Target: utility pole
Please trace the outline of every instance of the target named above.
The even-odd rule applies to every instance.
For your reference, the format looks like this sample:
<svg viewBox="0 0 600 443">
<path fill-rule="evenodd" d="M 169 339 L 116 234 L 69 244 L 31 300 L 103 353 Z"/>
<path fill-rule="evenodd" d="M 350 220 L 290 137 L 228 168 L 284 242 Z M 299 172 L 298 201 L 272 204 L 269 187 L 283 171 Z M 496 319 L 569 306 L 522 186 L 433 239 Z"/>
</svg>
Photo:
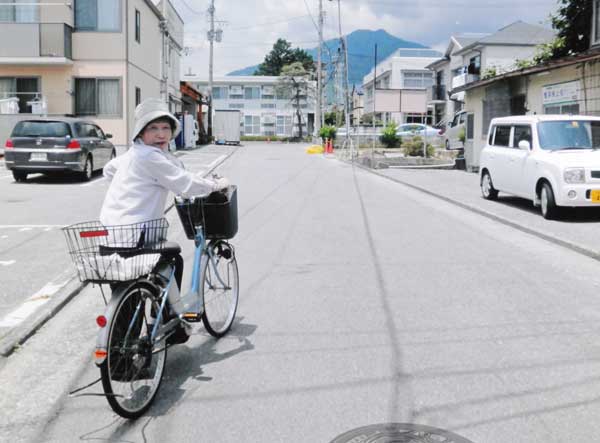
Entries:
<svg viewBox="0 0 600 443">
<path fill-rule="evenodd" d="M 315 136 L 318 137 L 322 122 L 322 56 L 323 34 L 323 28 L 324 16 L 322 0 L 319 0 L 318 34 L 319 34 L 318 58 L 317 65 L 317 106 L 315 118 Z"/>
<path fill-rule="evenodd" d="M 212 129 L 213 95 L 213 49 L 215 37 L 215 22 L 214 17 L 215 11 L 214 0 L 210 0 L 210 5 L 208 11 L 210 15 L 210 30 L 208 36 L 210 45 L 209 60 L 209 74 L 208 97 L 208 126 L 207 130 L 209 139 L 210 140 L 212 136 Z"/>
</svg>

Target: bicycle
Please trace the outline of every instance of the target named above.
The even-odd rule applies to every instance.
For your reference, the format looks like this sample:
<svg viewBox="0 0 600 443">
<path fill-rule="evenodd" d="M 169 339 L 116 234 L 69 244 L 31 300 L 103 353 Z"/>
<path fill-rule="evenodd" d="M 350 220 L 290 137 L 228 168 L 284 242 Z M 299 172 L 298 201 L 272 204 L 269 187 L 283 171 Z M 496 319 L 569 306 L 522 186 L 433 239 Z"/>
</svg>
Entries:
<svg viewBox="0 0 600 443">
<path fill-rule="evenodd" d="M 231 328 L 237 310 L 239 294 L 239 277 L 234 248 L 227 240 L 233 238 L 237 232 L 237 187 L 231 186 L 225 194 L 214 193 L 206 197 L 185 199 L 176 198 L 175 205 L 187 237 L 195 242 L 194 260 L 190 292 L 177 300 L 175 262 L 181 251 L 179 244 L 165 241 L 168 224 L 166 218 L 122 226 L 104 226 L 98 222 L 81 223 L 63 228 L 71 256 L 82 282 L 111 285 L 112 293 L 105 310 L 96 320 L 100 328 L 94 355 L 96 364 L 100 370 L 100 379 L 70 393 L 74 395 L 101 380 L 104 394 L 77 394 L 105 396 L 111 408 L 120 416 L 132 419 L 141 416 L 151 405 L 159 389 L 164 372 L 169 339 L 179 327 L 202 321 L 207 331 L 215 338 L 223 337 Z"/>
</svg>

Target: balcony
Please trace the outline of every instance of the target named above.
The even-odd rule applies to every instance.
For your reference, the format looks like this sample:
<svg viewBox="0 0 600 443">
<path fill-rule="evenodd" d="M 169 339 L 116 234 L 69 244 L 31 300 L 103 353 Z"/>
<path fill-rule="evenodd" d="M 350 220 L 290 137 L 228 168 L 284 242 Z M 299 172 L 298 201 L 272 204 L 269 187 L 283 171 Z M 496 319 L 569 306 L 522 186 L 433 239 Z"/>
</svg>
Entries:
<svg viewBox="0 0 600 443">
<path fill-rule="evenodd" d="M 481 76 L 474 74 L 468 74 L 464 73 L 466 74 L 461 74 L 454 77 L 453 76 L 452 83 L 452 89 L 454 89 L 479 80 Z"/>
<path fill-rule="evenodd" d="M 3 23 L 0 27 L 0 41 L 11 43 L 0 45 L 0 64 L 46 64 L 50 65 L 57 64 L 70 64 L 72 57 L 72 28 L 64 23 Z"/>
</svg>

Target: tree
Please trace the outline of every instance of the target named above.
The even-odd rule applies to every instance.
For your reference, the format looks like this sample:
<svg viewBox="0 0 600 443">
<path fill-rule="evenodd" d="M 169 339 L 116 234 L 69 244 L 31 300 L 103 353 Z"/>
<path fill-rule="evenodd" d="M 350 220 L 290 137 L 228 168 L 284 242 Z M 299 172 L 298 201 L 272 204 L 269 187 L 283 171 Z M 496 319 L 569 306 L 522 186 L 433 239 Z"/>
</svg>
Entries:
<svg viewBox="0 0 600 443">
<path fill-rule="evenodd" d="M 291 44 L 284 39 L 279 38 L 273 46 L 272 50 L 265 57 L 263 63 L 260 64 L 254 75 L 262 75 L 279 76 L 283 67 L 292 63 L 299 62 L 307 72 L 311 73 L 315 70 L 313 58 L 306 51 L 299 48 L 292 49 Z"/>
<path fill-rule="evenodd" d="M 301 62 L 295 62 L 291 64 L 284 66 L 281 71 L 277 86 L 276 87 L 278 94 L 290 97 L 292 105 L 295 110 L 299 132 L 299 138 L 303 138 L 303 127 L 301 107 L 301 99 L 308 96 L 309 90 L 313 89 L 309 79 L 309 72 L 303 66 Z"/>
<path fill-rule="evenodd" d="M 589 50 L 593 11 L 593 4 L 592 0 L 559 0 L 559 5 L 556 14 L 551 15 L 552 26 L 557 32 L 557 37 L 555 41 L 547 45 L 547 50 L 549 57 L 556 58 L 579 53 Z"/>
</svg>

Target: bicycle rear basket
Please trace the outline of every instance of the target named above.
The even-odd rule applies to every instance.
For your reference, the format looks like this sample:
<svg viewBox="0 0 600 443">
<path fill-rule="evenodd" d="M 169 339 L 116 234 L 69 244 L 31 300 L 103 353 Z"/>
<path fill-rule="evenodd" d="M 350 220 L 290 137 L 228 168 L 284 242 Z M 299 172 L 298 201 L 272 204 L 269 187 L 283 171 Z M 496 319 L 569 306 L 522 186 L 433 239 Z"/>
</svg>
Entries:
<svg viewBox="0 0 600 443">
<path fill-rule="evenodd" d="M 196 235 L 196 227 L 202 226 L 206 239 L 229 239 L 234 237 L 238 229 L 237 198 L 237 186 L 230 186 L 226 193 L 218 192 L 214 192 L 208 196 L 195 198 L 176 203 L 176 207 L 181 221 L 188 239 L 194 239 Z"/>
<path fill-rule="evenodd" d="M 168 223 L 166 219 L 158 219 L 134 224 L 114 226 L 104 226 L 98 221 L 79 223 L 63 228 L 71 258 L 76 268 L 80 280 L 95 283 L 106 283 L 133 280 L 142 275 L 148 274 L 159 260 L 161 251 L 166 241 Z"/>
</svg>

